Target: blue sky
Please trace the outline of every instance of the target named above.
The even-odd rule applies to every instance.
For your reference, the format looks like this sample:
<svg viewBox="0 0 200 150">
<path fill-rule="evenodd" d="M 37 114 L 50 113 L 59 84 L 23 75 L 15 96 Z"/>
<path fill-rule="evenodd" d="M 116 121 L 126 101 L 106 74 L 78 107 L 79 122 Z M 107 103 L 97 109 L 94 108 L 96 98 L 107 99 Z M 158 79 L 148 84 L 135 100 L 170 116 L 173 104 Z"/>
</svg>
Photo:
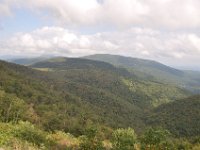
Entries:
<svg viewBox="0 0 200 150">
<path fill-rule="evenodd" d="M 10 56 L 15 57 L 35 57 L 43 55 L 50 55 L 75 57 L 99 53 L 104 53 L 115 54 L 156 60 L 172 66 L 189 66 L 196 67 L 200 66 L 200 8 L 200 1 L 198 0 L 120 0 L 56 0 L 31 0 L 27 1 L 21 0 L 0 0 L 0 57 Z"/>
<path fill-rule="evenodd" d="M 2 33 L 0 36 L 3 37 L 7 37 L 12 36 L 13 33 L 22 32 L 30 32 L 35 29 L 40 28 L 47 25 L 50 26 L 54 25 L 52 24 L 54 23 L 47 19 L 45 20 L 39 17 L 38 15 L 27 9 L 14 9 L 13 11 L 13 15 L 9 17 L 4 18 L 1 24 L 1 28 Z"/>
</svg>

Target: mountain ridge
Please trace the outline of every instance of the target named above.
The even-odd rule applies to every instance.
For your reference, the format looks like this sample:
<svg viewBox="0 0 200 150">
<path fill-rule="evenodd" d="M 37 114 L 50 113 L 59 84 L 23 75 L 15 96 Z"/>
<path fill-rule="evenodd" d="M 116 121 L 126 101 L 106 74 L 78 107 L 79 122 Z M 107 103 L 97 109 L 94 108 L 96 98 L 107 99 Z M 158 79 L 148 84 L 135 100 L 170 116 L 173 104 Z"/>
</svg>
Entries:
<svg viewBox="0 0 200 150">
<path fill-rule="evenodd" d="M 110 63 L 116 66 L 121 66 L 128 69 L 131 73 L 132 72 L 139 77 L 143 79 L 146 79 L 156 81 L 173 84 L 191 91 L 192 92 L 196 93 L 200 93 L 200 74 L 199 72 L 185 71 L 177 69 L 167 66 L 155 61 L 143 59 L 121 56 L 117 55 L 103 54 L 95 54 L 97 55 L 92 55 L 84 57 L 83 58 L 94 60 L 102 61 Z"/>
</svg>

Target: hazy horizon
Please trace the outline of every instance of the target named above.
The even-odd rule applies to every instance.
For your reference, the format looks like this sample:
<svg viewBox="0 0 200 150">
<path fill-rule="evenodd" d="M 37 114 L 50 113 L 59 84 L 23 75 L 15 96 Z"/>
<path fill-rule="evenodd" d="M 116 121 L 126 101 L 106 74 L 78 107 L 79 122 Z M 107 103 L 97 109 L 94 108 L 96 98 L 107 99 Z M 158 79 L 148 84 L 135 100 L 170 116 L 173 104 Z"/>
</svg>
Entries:
<svg viewBox="0 0 200 150">
<path fill-rule="evenodd" d="M 31 59 L 44 58 L 48 59 L 58 57 L 62 57 L 77 58 L 81 58 L 87 56 L 92 56 L 90 55 L 79 56 L 75 57 L 73 56 L 69 56 L 53 55 L 55 56 L 51 55 L 43 55 L 39 56 L 8 56 L 0 57 L 0 60 L 8 61 L 12 61 L 11 62 L 15 60 L 26 59 Z M 152 59 L 148 59 L 136 57 L 132 57 L 130 58 L 134 58 L 139 59 L 150 60 L 155 61 L 164 65 L 177 69 L 181 70 L 196 71 L 200 71 L 200 67 L 198 66 L 187 66 L 181 65 L 183 66 L 179 65 L 181 66 L 177 65 L 176 67 L 176 65 L 172 65 L 165 63 L 157 61 Z M 118 56 L 127 57 L 129 57 L 131 56 L 116 55 Z M 103 54 L 104 55 L 114 55 L 116 54 L 105 54 L 107 53 Z M 94 55 L 99 55 L 97 54 L 91 54 Z"/>
</svg>

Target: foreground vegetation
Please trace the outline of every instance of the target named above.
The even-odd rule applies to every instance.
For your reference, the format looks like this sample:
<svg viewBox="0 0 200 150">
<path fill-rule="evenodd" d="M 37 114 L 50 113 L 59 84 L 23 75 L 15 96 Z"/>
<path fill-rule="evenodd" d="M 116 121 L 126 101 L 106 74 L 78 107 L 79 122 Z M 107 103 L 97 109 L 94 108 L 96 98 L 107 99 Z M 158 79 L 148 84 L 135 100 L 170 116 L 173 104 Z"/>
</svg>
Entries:
<svg viewBox="0 0 200 150">
<path fill-rule="evenodd" d="M 84 135 L 76 137 L 69 133 L 66 133 L 62 131 L 46 132 L 36 127 L 32 123 L 19 121 L 17 124 L 9 123 L 0 123 L 0 148 L 6 149 L 19 150 L 25 150 L 29 149 L 34 150 L 43 150 L 48 149 L 57 150 L 55 149 L 62 150 L 98 150 L 158 150 L 198 150 L 200 147 L 200 138 L 196 137 L 189 141 L 186 139 L 175 139 L 167 130 L 150 128 L 145 131 L 143 135 L 137 136 L 135 132 L 132 128 L 111 130 L 103 130 L 94 126 L 92 126 L 84 131 Z"/>
</svg>

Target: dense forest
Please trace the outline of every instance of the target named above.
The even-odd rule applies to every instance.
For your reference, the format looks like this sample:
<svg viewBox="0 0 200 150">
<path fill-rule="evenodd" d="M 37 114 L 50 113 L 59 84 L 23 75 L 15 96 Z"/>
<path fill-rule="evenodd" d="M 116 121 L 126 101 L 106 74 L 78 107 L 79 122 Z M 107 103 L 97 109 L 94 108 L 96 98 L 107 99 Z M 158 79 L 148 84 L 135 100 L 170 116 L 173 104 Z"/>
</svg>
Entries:
<svg viewBox="0 0 200 150">
<path fill-rule="evenodd" d="M 0 148 L 11 149 L 64 149 L 97 150 L 105 149 L 122 150 L 144 149 L 145 150 L 165 149 L 174 150 L 190 149 L 197 150 L 200 148 L 200 115 L 200 96 L 193 94 L 198 94 L 199 86 L 200 82 L 198 74 L 183 71 L 171 68 L 156 62 L 148 63 L 144 60 L 134 60 L 134 63 L 130 61 L 128 66 L 110 62 L 110 54 L 108 60 L 96 60 L 96 57 L 89 56 L 90 59 L 82 58 L 69 58 L 59 57 L 45 60 L 41 59 L 32 60 L 28 61 L 23 59 L 20 63 L 27 66 L 23 66 L 3 61 L 0 62 Z M 112 58 L 119 60 L 118 56 L 112 56 Z M 165 80 L 160 78 L 159 73 L 163 78 L 165 73 Z M 131 68 L 131 63 L 136 65 Z M 121 59 L 127 60 L 120 55 Z M 178 78 L 177 82 L 172 82 Z M 28 65 L 22 62 L 28 62 Z M 148 70 L 154 70 L 153 73 Z M 180 81 L 184 81 L 182 85 Z"/>
</svg>

